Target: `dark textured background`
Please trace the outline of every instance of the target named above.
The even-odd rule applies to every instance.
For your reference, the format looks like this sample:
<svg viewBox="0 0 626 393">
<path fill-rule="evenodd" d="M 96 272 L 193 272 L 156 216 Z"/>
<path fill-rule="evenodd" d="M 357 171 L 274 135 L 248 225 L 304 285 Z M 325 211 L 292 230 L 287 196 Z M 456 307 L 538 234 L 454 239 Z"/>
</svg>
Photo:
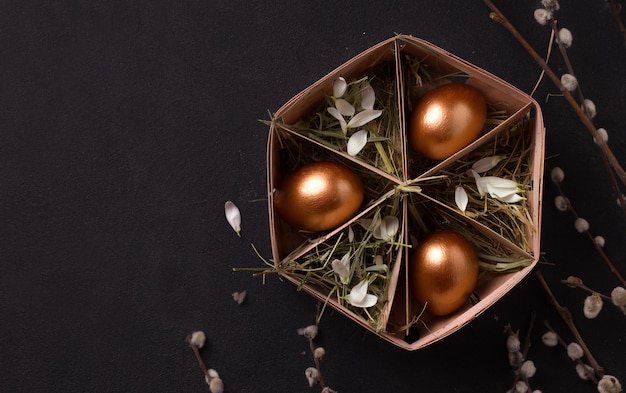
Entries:
<svg viewBox="0 0 626 393">
<path fill-rule="evenodd" d="M 505 28 L 489 20 L 487 7 L 480 1 L 393 1 L 383 2 L 343 1 L 331 6 L 289 1 L 248 2 L 166 1 L 0 1 L 0 353 L 0 392 L 208 392 L 191 351 L 184 342 L 186 334 L 201 328 L 209 335 L 203 354 L 206 363 L 220 372 L 229 392 L 310 392 L 302 372 L 312 363 L 305 340 L 295 330 L 314 322 L 316 301 L 271 275 L 265 283 L 245 272 L 233 273 L 233 267 L 261 267 L 250 242 L 268 259 L 270 252 L 265 195 L 265 150 L 267 127 L 260 122 L 295 94 L 353 56 L 396 33 L 411 34 L 427 40 L 491 72 L 529 93 L 541 71 Z M 530 276 L 480 317 L 455 335 L 413 354 L 394 347 L 340 316 L 327 311 L 321 322 L 318 343 L 328 350 L 323 370 L 327 383 L 341 392 L 505 392 L 513 380 L 502 333 L 507 322 L 524 332 L 533 309 L 538 314 L 529 357 L 539 367 L 532 386 L 545 392 L 596 391 L 593 385 L 578 380 L 564 352 L 540 345 L 543 320 L 548 319 L 568 341 L 571 337 L 547 302 L 534 276 Z M 563 287 L 557 280 L 571 274 L 581 275 L 589 285 L 608 294 L 617 283 L 584 236 L 574 233 L 571 216 L 558 214 L 553 207 L 554 187 L 546 183 L 542 248 L 547 262 L 539 266 L 563 303 L 569 306 L 594 355 L 607 371 L 626 381 L 625 316 L 609 305 L 595 321 L 582 317 L 583 292 Z M 542 105 L 547 129 L 547 165 L 562 167 L 566 173 L 565 189 L 580 214 L 588 218 L 594 232 L 607 238 L 606 252 L 625 273 L 626 226 L 607 181 L 596 146 L 562 98 L 545 96 L 558 91 L 546 80 L 535 96 Z M 569 52 L 584 90 L 598 105 L 596 124 L 610 130 L 610 144 L 622 162 L 626 156 L 623 116 L 626 106 L 626 49 L 615 23 L 602 0 L 563 3 L 558 16 L 560 25 L 572 29 L 575 43 Z M 550 32 L 533 21 L 533 10 L 540 2 L 525 0 L 498 4 L 541 54 L 545 53 Z M 224 219 L 223 202 L 231 198 L 242 210 L 244 239 L 237 238 Z M 233 302 L 231 292 L 247 289 L 249 298 L 243 307 Z M 551 61 L 558 75 L 564 71 L 557 51 Z"/>
</svg>

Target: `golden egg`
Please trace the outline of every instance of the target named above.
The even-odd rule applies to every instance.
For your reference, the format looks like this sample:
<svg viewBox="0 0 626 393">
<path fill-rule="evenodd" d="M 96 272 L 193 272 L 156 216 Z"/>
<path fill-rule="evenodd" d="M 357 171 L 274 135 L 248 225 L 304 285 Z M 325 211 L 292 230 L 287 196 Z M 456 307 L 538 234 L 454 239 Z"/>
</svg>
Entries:
<svg viewBox="0 0 626 393">
<path fill-rule="evenodd" d="M 449 83 L 440 86 L 425 94 L 420 100 L 411 115 L 409 130 L 410 144 L 415 151 L 430 159 L 439 160 L 447 158 L 467 146 L 480 135 L 485 123 L 487 111 L 486 101 L 482 93 L 477 89 L 469 85 L 457 83 Z"/>
<path fill-rule="evenodd" d="M 411 256 L 410 275 L 410 283 L 412 295 L 421 307 L 426 304 L 427 310 L 435 315 L 441 316 L 449 314 L 455 311 L 465 304 L 473 291 L 477 280 L 479 267 L 476 253 L 473 246 L 464 236 L 452 231 L 437 231 L 426 237 L 418 246 Z"/>
<path fill-rule="evenodd" d="M 279 184 L 274 195 L 274 205 L 279 216 L 288 224 L 298 229 L 310 231 L 322 231 L 334 228 L 348 221 L 360 208 L 364 198 L 364 190 L 362 181 L 356 172 L 342 164 L 334 162 L 313 162 L 299 168 L 290 174 Z"/>
</svg>

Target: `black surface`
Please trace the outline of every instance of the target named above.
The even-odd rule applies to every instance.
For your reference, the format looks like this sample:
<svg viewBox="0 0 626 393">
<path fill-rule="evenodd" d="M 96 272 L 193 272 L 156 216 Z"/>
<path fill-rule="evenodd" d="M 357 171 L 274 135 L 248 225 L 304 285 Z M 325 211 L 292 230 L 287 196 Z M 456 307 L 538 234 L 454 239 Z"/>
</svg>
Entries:
<svg viewBox="0 0 626 393">
<path fill-rule="evenodd" d="M 262 280 L 231 268 L 262 266 L 249 244 L 253 243 L 264 257 L 270 257 L 266 204 L 265 155 L 267 127 L 260 122 L 292 96 L 355 55 L 398 32 L 427 40 L 530 92 L 541 70 L 506 30 L 488 19 L 489 9 L 481 2 L 438 1 L 340 2 L 334 5 L 293 2 L 116 1 L 64 2 L 3 1 L 0 5 L 0 342 L 0 391 L 7 392 L 204 392 L 208 391 L 184 336 L 201 328 L 209 338 L 202 353 L 207 364 L 219 371 L 229 392 L 309 392 L 303 370 L 312 363 L 305 341 L 295 330 L 314 322 L 316 301 L 275 276 Z M 546 348 L 539 342 L 546 318 L 567 338 L 571 337 L 548 303 L 534 276 L 529 277 L 480 317 L 455 335 L 413 354 L 394 347 L 341 316 L 327 311 L 322 320 L 318 344 L 326 348 L 327 358 L 322 365 L 326 382 L 341 392 L 505 392 L 513 381 L 502 332 L 506 323 L 525 332 L 532 309 L 538 314 L 529 356 L 539 368 L 532 386 L 545 392 L 596 391 L 594 385 L 580 381 L 563 351 Z M 542 249 L 548 262 L 539 266 L 562 302 L 572 309 L 576 322 L 599 363 L 626 383 L 625 317 L 608 305 L 595 321 L 582 317 L 583 292 L 562 287 L 556 280 L 578 274 L 592 287 L 607 293 L 618 284 L 585 237 L 573 231 L 573 217 L 557 213 L 552 205 L 555 189 L 546 182 Z M 545 113 L 548 164 L 566 170 L 565 189 L 580 214 L 589 219 L 593 232 L 607 238 L 606 252 L 624 273 L 625 219 L 617 207 L 595 144 L 562 98 L 545 96 L 558 90 L 545 80 L 535 95 Z M 615 23 L 602 0 L 563 3 L 558 22 L 575 34 L 570 56 L 585 92 L 599 106 L 596 124 L 609 130 L 611 148 L 624 161 L 623 115 L 626 107 L 626 49 Z M 500 6 L 541 54 L 545 53 L 550 31 L 534 22 L 533 11 L 539 1 L 500 2 Z M 223 202 L 231 198 L 242 210 L 244 239 L 237 238 L 224 219 Z M 230 294 L 247 289 L 248 301 L 239 307 Z M 556 51 L 551 62 L 558 74 L 563 73 L 563 62 Z"/>
</svg>

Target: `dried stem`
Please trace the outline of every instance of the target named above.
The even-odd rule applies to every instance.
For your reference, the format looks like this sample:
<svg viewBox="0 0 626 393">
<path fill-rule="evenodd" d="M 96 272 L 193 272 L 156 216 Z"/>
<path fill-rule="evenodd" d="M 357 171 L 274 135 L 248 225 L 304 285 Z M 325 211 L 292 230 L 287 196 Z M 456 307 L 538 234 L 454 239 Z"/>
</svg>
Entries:
<svg viewBox="0 0 626 393">
<path fill-rule="evenodd" d="M 611 297 L 598 292 L 586 286 L 579 278 L 575 277 L 570 277 L 567 279 L 562 279 L 561 282 L 563 284 L 573 288 L 578 288 L 583 290 L 591 294 L 597 294 L 601 298 L 610 302 L 612 301 Z"/>
<path fill-rule="evenodd" d="M 623 185 L 626 185 L 626 172 L 622 167 L 610 148 L 602 139 L 594 125 L 572 95 L 562 84 L 559 77 L 557 76 L 542 58 L 523 37 L 498 8 L 489 0 L 482 0 L 492 11 L 490 18 L 506 27 L 527 51 L 545 72 L 545 73 L 559 89 L 591 134 L 596 140 L 601 151 L 606 157 L 611 167 L 615 172 Z"/>
<path fill-rule="evenodd" d="M 191 336 L 187 336 L 186 339 L 187 345 L 188 343 L 190 347 L 193 351 L 198 362 L 199 366 L 199 367 L 205 376 L 207 383 L 209 383 L 213 378 L 208 371 L 208 370 L 200 354 L 198 346 L 192 344 L 191 341 Z"/>
<path fill-rule="evenodd" d="M 622 8 L 620 4 L 619 6 L 614 0 L 609 0 L 609 5 L 611 12 L 613 15 L 618 26 L 619 30 L 621 34 L 624 38 L 626 45 L 626 28 L 623 23 L 620 16 Z"/>
<path fill-rule="evenodd" d="M 571 314 L 568 309 L 560 304 L 555 297 L 540 271 L 536 271 L 536 275 L 549 298 L 549 301 L 566 324 L 573 335 L 576 341 L 582 348 L 591 366 L 599 377 L 604 376 L 604 370 L 595 359 L 583 339 L 581 335 L 576 327 Z"/>
<path fill-rule="evenodd" d="M 317 356 L 315 356 L 315 352 L 316 348 L 313 342 L 313 338 L 309 335 L 305 335 L 309 342 L 310 349 L 314 359 L 316 370 L 317 368 L 318 375 L 318 379 L 319 377 L 318 383 L 322 389 L 325 389 L 326 387 L 322 374 L 321 368 L 320 366 L 320 362 Z"/>
</svg>

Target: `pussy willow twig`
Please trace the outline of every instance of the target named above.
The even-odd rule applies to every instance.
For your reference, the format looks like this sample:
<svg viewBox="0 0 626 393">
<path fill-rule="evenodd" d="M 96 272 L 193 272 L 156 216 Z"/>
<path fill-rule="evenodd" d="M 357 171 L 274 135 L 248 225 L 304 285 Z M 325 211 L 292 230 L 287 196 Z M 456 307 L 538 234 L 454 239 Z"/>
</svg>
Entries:
<svg viewBox="0 0 626 393">
<path fill-rule="evenodd" d="M 489 0 L 482 0 L 492 11 L 490 18 L 506 27 L 527 51 L 545 72 L 545 73 L 559 89 L 563 95 L 579 117 L 582 122 L 596 141 L 602 153 L 607 159 L 610 166 L 615 172 L 623 185 L 626 186 L 626 172 L 622 167 L 610 148 L 604 141 L 599 134 L 597 130 L 581 106 L 567 89 L 562 84 L 559 77 L 557 76 L 542 58 L 523 37 L 516 28 L 512 25 L 501 11 Z M 622 202 L 622 208 L 626 213 L 626 207 Z M 618 193 L 622 201 L 621 193 Z"/>
<path fill-rule="evenodd" d="M 595 359 L 584 341 L 573 320 L 573 318 L 569 310 L 558 302 L 552 291 L 548 285 L 540 271 L 536 271 L 536 275 L 549 298 L 549 301 L 566 324 L 573 335 L 576 341 L 581 347 L 591 366 L 599 377 L 604 376 L 604 370 Z"/>
</svg>

